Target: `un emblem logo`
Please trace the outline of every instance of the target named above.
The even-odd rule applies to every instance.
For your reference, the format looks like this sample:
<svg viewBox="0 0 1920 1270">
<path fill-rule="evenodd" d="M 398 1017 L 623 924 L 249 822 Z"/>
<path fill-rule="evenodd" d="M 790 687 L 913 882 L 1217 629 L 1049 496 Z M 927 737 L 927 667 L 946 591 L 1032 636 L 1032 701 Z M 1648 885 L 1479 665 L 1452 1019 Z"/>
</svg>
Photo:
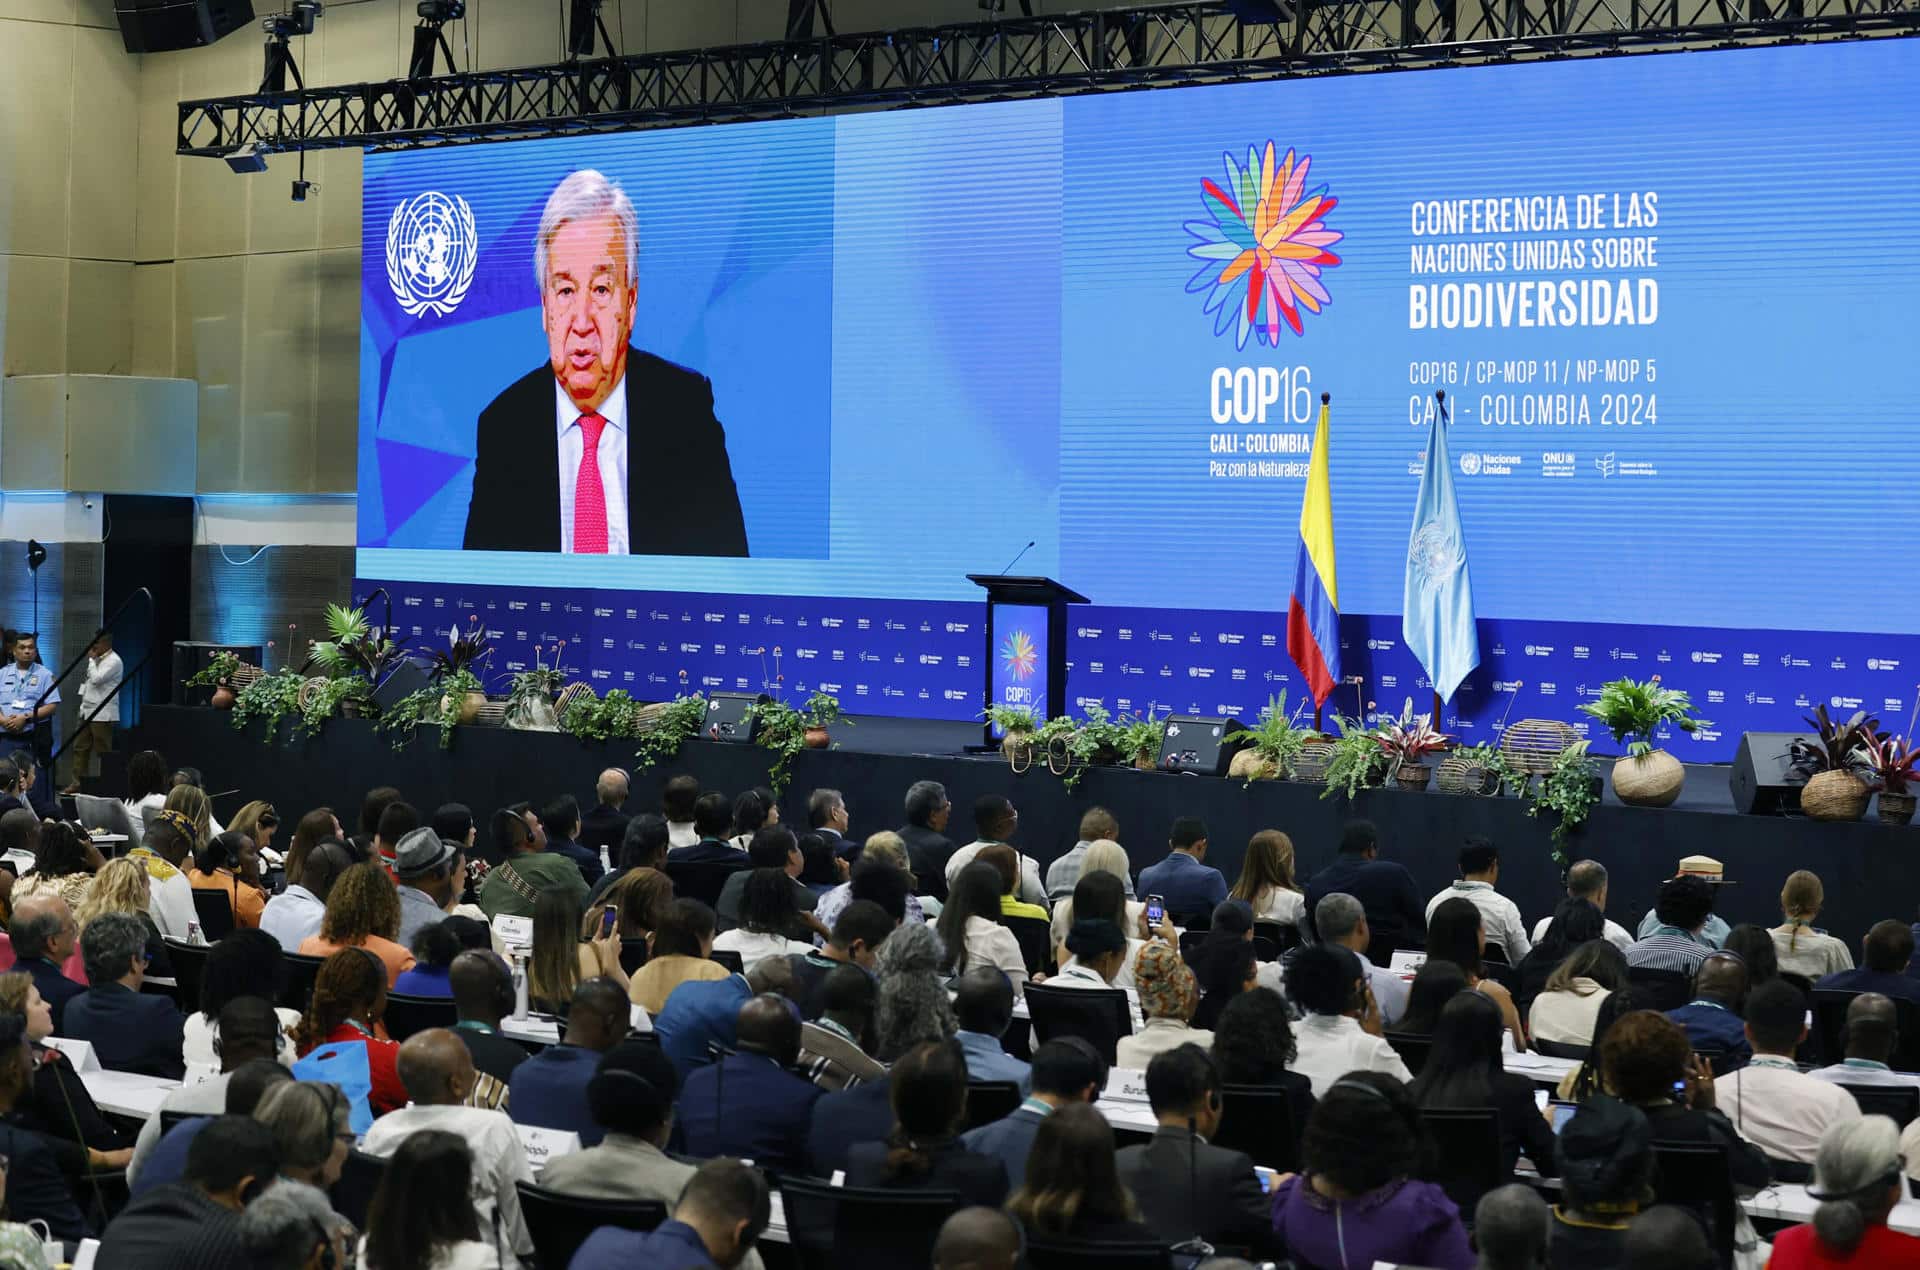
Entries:
<svg viewBox="0 0 1920 1270">
<path fill-rule="evenodd" d="M 386 273 L 395 299 L 409 316 L 450 314 L 463 300 L 472 284 L 477 256 L 477 234 L 472 210 L 463 198 L 429 190 L 397 205 L 390 219 L 386 244 Z"/>
</svg>

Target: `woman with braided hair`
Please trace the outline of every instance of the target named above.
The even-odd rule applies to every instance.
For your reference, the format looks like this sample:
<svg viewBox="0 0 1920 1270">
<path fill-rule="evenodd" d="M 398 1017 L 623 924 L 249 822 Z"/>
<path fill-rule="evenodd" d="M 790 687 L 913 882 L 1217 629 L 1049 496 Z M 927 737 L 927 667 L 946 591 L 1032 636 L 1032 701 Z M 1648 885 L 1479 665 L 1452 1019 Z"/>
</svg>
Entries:
<svg viewBox="0 0 1920 1270">
<path fill-rule="evenodd" d="M 307 1010 L 295 1030 L 296 1051 L 302 1059 L 319 1046 L 358 1042 L 365 1046 L 371 1083 L 370 1103 L 376 1116 L 406 1105 L 408 1098 L 397 1071 L 398 1043 L 386 1038 L 380 1023 L 387 1001 L 387 979 L 380 959 L 364 948 L 345 948 L 328 956 L 317 972 Z"/>
<path fill-rule="evenodd" d="M 396 941 L 402 912 L 394 882 L 381 864 L 372 861 L 352 866 L 339 876 L 328 894 L 320 932 L 303 940 L 296 951 L 303 956 L 327 956 L 343 948 L 360 948 L 372 953 L 385 968 L 389 988 L 398 975 L 414 967 L 416 958 Z"/>
</svg>

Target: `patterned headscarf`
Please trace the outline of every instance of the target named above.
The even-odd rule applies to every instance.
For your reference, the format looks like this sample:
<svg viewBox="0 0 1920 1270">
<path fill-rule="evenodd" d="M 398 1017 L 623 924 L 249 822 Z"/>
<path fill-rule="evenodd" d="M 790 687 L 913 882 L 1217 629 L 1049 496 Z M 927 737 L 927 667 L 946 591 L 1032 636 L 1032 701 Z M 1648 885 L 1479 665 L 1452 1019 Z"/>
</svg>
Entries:
<svg viewBox="0 0 1920 1270">
<path fill-rule="evenodd" d="M 1198 990 L 1194 974 L 1172 946 L 1158 941 L 1147 941 L 1139 950 L 1134 971 L 1135 985 L 1143 1015 L 1148 1018 L 1173 1018 L 1184 1022 L 1191 1018 L 1198 1001 Z"/>
<path fill-rule="evenodd" d="M 190 843 L 197 839 L 197 830 L 193 819 L 182 811 L 167 809 L 157 812 L 156 821 L 168 824 L 187 837 Z"/>
</svg>

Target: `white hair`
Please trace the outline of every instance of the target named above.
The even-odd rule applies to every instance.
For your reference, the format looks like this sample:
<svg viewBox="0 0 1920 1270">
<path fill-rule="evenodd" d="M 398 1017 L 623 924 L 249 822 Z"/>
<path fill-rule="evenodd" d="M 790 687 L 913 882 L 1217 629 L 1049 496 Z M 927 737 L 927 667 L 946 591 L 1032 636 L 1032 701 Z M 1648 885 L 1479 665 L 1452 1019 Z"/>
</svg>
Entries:
<svg viewBox="0 0 1920 1270">
<path fill-rule="evenodd" d="M 536 282 L 544 296 L 547 285 L 548 254 L 551 241 L 566 223 L 610 214 L 616 220 L 624 250 L 625 284 L 631 289 L 637 286 L 638 229 L 636 214 L 631 202 L 620 187 L 595 169 L 580 169 L 569 174 L 553 191 L 543 208 L 535 243 Z"/>
<path fill-rule="evenodd" d="M 1900 1132 L 1894 1121 L 1885 1116 L 1867 1115 L 1833 1125 L 1823 1134 L 1813 1166 L 1813 1190 L 1840 1198 L 1820 1202 L 1811 1221 L 1823 1243 L 1850 1254 L 1864 1236 L 1867 1225 L 1883 1222 L 1898 1194 L 1904 1194 L 1904 1182 L 1900 1177 Z M 1901 1190 L 1896 1194 L 1893 1183 L 1902 1181 Z"/>
</svg>

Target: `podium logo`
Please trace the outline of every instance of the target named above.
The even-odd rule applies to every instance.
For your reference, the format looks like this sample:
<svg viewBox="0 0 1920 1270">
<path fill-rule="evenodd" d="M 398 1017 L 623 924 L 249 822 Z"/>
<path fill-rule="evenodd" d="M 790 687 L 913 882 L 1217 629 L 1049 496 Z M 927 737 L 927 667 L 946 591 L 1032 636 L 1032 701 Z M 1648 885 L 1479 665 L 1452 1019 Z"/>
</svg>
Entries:
<svg viewBox="0 0 1920 1270">
<path fill-rule="evenodd" d="M 477 234 L 472 210 L 462 197 L 429 190 L 396 205 L 389 222 L 386 244 L 386 267 L 390 288 L 401 309 L 410 316 L 447 316 L 459 306 L 472 285 L 477 257 Z"/>
<path fill-rule="evenodd" d="M 1186 253 L 1203 264 L 1185 287 L 1189 293 L 1205 292 L 1204 311 L 1214 315 L 1214 334 L 1233 332 L 1237 348 L 1244 348 L 1251 334 L 1262 344 L 1278 346 L 1282 323 L 1297 337 L 1303 333 L 1302 311 L 1315 315 L 1332 300 L 1322 281 L 1322 270 L 1340 265 L 1342 259 L 1328 250 L 1345 235 L 1327 228 L 1323 218 L 1338 204 L 1323 184 L 1308 192 L 1306 182 L 1311 159 L 1290 149 L 1277 163 L 1271 139 L 1262 150 L 1250 147 L 1244 169 L 1230 152 L 1224 155 L 1223 183 L 1202 179 L 1203 205 L 1210 219 L 1187 221 L 1183 227 L 1194 240 Z"/>
<path fill-rule="evenodd" d="M 1002 642 L 998 653 L 1004 670 L 1017 681 L 1023 681 L 1032 677 L 1037 669 L 1037 648 L 1029 634 L 1023 630 L 1014 630 Z"/>
</svg>

